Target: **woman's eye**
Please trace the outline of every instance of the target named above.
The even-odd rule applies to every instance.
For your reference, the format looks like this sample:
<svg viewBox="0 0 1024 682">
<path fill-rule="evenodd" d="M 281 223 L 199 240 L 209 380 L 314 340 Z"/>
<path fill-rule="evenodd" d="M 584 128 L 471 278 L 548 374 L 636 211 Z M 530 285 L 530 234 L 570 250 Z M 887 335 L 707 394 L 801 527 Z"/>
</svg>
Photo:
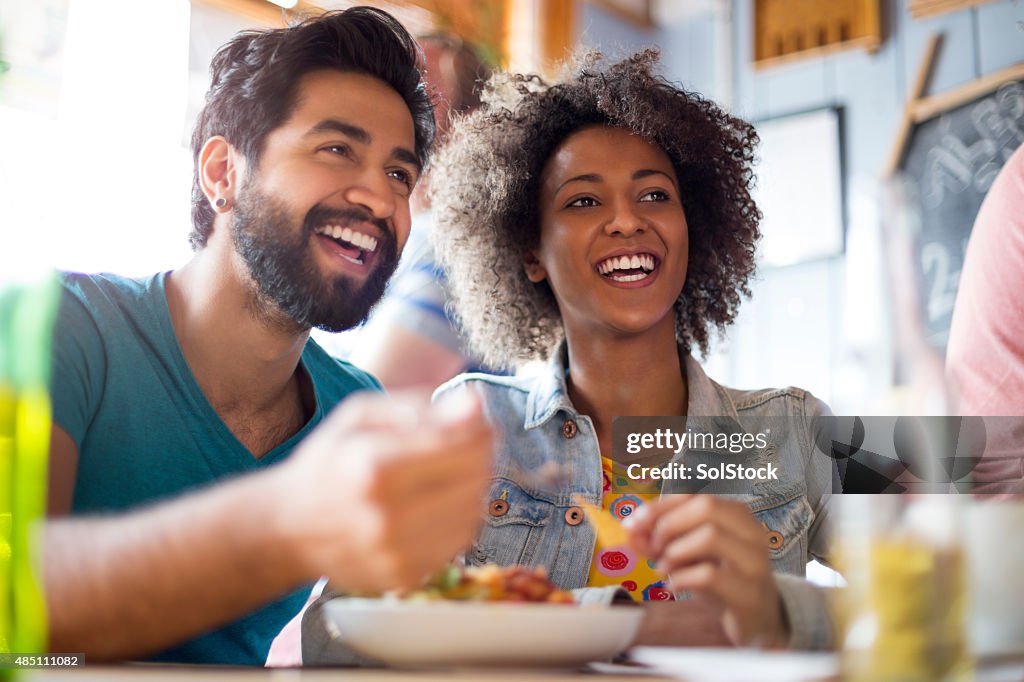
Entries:
<svg viewBox="0 0 1024 682">
<path fill-rule="evenodd" d="M 660 190 L 655 190 L 646 193 L 640 197 L 640 202 L 661 202 L 668 201 L 670 198 L 667 192 Z"/>
<path fill-rule="evenodd" d="M 577 207 L 581 208 L 586 207 L 593 207 L 598 205 L 597 200 L 592 197 L 580 197 L 567 204 L 567 207 Z"/>
</svg>

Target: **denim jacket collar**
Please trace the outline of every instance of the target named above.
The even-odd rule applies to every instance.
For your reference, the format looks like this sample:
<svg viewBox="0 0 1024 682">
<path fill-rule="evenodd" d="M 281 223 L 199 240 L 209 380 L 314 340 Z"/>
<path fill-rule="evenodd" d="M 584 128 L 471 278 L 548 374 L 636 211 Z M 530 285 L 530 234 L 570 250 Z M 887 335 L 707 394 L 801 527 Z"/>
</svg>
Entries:
<svg viewBox="0 0 1024 682">
<path fill-rule="evenodd" d="M 545 423 L 560 411 L 564 411 L 574 418 L 578 416 L 578 412 L 572 403 L 568 395 L 566 379 L 568 373 L 566 344 L 564 340 L 553 355 L 545 364 L 527 399 L 524 424 L 525 429 L 532 429 Z"/>
<path fill-rule="evenodd" d="M 563 340 L 556 351 L 544 366 L 527 399 L 524 424 L 525 429 L 533 429 L 545 423 L 562 410 L 574 419 L 579 415 L 568 395 L 566 379 L 568 372 L 567 346 Z M 700 364 L 687 352 L 684 356 L 686 377 L 688 381 L 688 417 L 713 420 L 707 424 L 720 429 L 724 426 L 738 426 L 738 412 L 726 389 L 709 378 Z"/>
</svg>

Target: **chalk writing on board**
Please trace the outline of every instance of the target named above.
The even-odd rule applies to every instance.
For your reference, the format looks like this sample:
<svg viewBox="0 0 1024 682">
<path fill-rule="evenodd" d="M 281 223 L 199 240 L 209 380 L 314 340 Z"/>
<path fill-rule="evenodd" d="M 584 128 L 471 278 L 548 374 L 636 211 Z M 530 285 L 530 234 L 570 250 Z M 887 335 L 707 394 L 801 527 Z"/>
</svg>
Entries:
<svg viewBox="0 0 1024 682">
<path fill-rule="evenodd" d="M 941 135 L 940 145 L 929 150 L 927 160 L 927 174 L 924 178 L 922 196 L 928 207 L 935 208 L 942 204 L 947 192 L 959 193 L 971 188 L 982 194 L 987 192 L 1002 166 L 1017 146 L 1024 142 L 1024 130 L 1021 123 L 1024 119 L 1024 84 L 1014 83 L 1002 87 L 993 95 L 973 105 L 969 112 L 969 119 L 978 138 L 968 145 L 958 134 L 951 117 L 940 117 L 939 124 Z"/>
<path fill-rule="evenodd" d="M 924 308 L 922 312 L 929 343 L 943 349 L 947 341 L 953 308 L 969 235 L 979 208 L 999 171 L 1018 146 L 1024 143 L 1024 81 L 1006 83 L 996 90 L 918 124 L 912 133 L 902 171 L 916 188 L 916 203 L 921 225 L 916 240 L 918 267 Z"/>
</svg>

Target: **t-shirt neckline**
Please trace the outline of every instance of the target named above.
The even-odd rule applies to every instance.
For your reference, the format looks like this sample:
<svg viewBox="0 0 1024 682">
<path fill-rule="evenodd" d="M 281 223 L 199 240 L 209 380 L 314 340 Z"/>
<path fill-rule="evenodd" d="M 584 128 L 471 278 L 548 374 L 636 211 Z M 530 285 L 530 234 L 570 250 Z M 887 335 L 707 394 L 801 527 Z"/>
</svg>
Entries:
<svg viewBox="0 0 1024 682">
<path fill-rule="evenodd" d="M 255 457 L 235 436 L 220 417 L 202 390 L 185 357 L 172 321 L 166 289 L 166 280 L 172 271 L 164 271 L 155 275 L 151 284 L 158 293 L 152 299 L 156 307 L 156 316 L 169 340 L 171 359 L 182 377 L 194 407 L 208 422 L 214 425 L 218 434 L 227 446 L 227 450 L 247 468 L 257 468 L 266 466 L 279 460 L 307 435 L 322 418 L 322 402 L 315 378 L 309 370 L 306 360 L 308 341 L 299 360 L 300 365 L 312 384 L 315 404 L 313 413 L 300 430 L 259 458 Z"/>
</svg>

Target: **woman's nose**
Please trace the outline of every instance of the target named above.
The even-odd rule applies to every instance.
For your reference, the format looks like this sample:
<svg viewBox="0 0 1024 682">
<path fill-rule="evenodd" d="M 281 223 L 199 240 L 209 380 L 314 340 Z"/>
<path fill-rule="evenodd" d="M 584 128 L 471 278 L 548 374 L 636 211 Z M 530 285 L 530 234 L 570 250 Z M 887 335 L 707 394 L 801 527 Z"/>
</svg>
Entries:
<svg viewBox="0 0 1024 682">
<path fill-rule="evenodd" d="M 614 214 L 605 226 L 606 233 L 610 235 L 616 234 L 627 237 L 644 231 L 646 227 L 646 222 L 638 213 L 632 205 L 617 207 Z"/>
</svg>

